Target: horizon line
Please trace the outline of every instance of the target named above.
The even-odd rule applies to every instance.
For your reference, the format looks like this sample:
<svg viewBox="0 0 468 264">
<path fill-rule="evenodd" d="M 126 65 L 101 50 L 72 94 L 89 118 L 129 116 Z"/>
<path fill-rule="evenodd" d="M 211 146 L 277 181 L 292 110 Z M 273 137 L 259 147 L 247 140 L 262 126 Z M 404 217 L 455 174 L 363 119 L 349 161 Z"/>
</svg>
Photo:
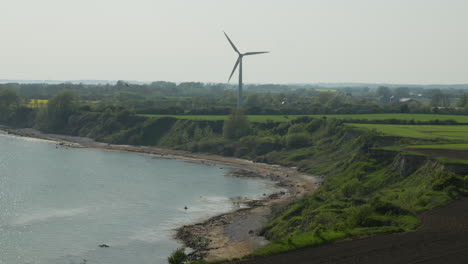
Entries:
<svg viewBox="0 0 468 264">
<path fill-rule="evenodd" d="M 147 81 L 145 80 L 110 79 L 0 79 L 0 84 L 17 83 L 27 82 L 30 83 L 45 83 L 49 84 L 54 83 L 74 83 L 78 84 L 81 82 L 91 82 L 110 83 L 108 84 L 119 82 L 117 81 L 133 82 L 137 84 L 149 84 L 155 82 L 170 82 L 178 84 L 183 83 L 188 83 L 192 82 L 196 83 L 213 84 L 218 84 L 235 85 L 225 82 L 201 81 L 178 81 L 156 80 Z M 250 85 L 389 85 L 393 86 L 397 85 L 418 86 L 453 86 L 468 85 L 468 81 L 467 83 L 402 83 L 380 82 L 320 82 L 280 82 L 274 83 L 275 82 L 268 83 L 258 82 L 244 83 Z"/>
</svg>

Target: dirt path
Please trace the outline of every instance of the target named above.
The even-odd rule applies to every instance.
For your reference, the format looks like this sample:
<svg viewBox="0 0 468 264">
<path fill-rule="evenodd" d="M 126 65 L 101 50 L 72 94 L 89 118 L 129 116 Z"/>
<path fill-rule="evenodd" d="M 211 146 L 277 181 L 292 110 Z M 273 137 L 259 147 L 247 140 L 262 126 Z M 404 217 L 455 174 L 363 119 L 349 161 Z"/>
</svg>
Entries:
<svg viewBox="0 0 468 264">
<path fill-rule="evenodd" d="M 468 263 L 468 198 L 463 198 L 451 202 L 446 206 L 429 211 L 420 216 L 423 224 L 418 230 L 412 232 L 380 235 L 368 238 L 340 242 L 319 247 L 308 248 L 282 254 L 234 263 L 251 264 L 303 264 L 325 263 L 329 264 L 336 263 L 367 263 L 371 264 L 380 263 L 384 264 L 407 263 L 444 263 L 448 264 L 457 263 L 464 264 Z"/>
<path fill-rule="evenodd" d="M 89 138 L 52 134 L 45 134 L 33 129 L 3 129 L 8 133 L 16 135 L 56 141 L 63 147 L 77 148 L 82 147 L 112 151 L 120 151 L 150 154 L 169 159 L 175 159 L 204 164 L 223 164 L 238 168 L 246 173 L 242 177 L 261 177 L 270 179 L 285 190 L 281 192 L 266 196 L 262 199 L 242 202 L 250 207 L 214 217 L 202 223 L 181 227 L 178 231 L 176 237 L 195 250 L 192 255 L 193 259 L 203 258 L 209 260 L 227 259 L 241 257 L 252 252 L 253 250 L 267 242 L 264 238 L 256 235 L 256 231 L 265 224 L 270 213 L 272 204 L 284 204 L 314 191 L 320 184 L 322 180 L 320 177 L 299 172 L 294 168 L 289 168 L 280 166 L 254 162 L 247 160 L 221 156 L 195 153 L 144 146 L 114 145 L 95 141 Z"/>
</svg>

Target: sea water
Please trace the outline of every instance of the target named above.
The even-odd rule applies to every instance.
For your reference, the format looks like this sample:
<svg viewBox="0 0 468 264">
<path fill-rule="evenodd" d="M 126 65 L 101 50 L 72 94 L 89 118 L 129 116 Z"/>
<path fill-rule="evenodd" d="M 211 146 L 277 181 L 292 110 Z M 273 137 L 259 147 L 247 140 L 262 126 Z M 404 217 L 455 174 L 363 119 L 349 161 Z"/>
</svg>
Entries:
<svg viewBox="0 0 468 264">
<path fill-rule="evenodd" d="M 227 175 L 232 168 L 221 166 L 204 165 L 175 160 L 164 159 L 149 155 L 88 149 L 74 149 L 58 146 L 53 142 L 0 134 L 0 263 L 15 264 L 31 263 L 44 264 L 66 263 L 151 264 L 167 263 L 167 258 L 174 249 L 182 246 L 174 237 L 176 228 L 186 224 L 191 224 L 234 209 L 233 199 L 240 197 L 257 198 L 274 191 L 274 184 L 268 180 L 235 178 Z M 107 244 L 110 248 L 100 248 L 99 244 Z"/>
</svg>

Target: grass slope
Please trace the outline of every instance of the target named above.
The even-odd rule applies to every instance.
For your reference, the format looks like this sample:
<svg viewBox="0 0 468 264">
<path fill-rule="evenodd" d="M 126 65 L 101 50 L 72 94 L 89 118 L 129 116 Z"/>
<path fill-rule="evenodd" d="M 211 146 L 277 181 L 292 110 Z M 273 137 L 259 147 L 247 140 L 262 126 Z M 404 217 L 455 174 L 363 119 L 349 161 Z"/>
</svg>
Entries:
<svg viewBox="0 0 468 264">
<path fill-rule="evenodd" d="M 253 255 L 268 255 L 308 246 L 314 246 L 345 238 L 379 233 L 408 231 L 418 226 L 419 222 L 416 216 L 419 213 L 444 204 L 456 196 L 467 192 L 468 177 L 459 176 L 444 170 L 444 166 L 437 161 L 426 160 L 421 156 L 404 155 L 398 154 L 392 159 L 384 159 L 356 150 L 346 162 L 336 162 L 332 166 L 328 165 L 329 177 L 316 193 L 295 202 L 282 209 L 277 210 L 274 216 L 261 232 L 273 242 L 255 251 Z"/>
</svg>

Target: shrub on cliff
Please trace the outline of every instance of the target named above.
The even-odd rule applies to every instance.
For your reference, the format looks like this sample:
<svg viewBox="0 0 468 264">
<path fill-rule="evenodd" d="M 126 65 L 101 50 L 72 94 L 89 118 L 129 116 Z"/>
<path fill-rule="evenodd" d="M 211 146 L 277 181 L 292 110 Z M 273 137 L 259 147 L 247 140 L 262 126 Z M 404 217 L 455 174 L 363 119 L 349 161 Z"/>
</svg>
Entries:
<svg viewBox="0 0 468 264">
<path fill-rule="evenodd" d="M 233 109 L 229 117 L 229 119 L 224 122 L 223 132 L 223 136 L 227 139 L 234 140 L 236 140 L 240 138 L 249 134 L 250 126 L 250 125 L 242 109 Z"/>
<path fill-rule="evenodd" d="M 289 149 L 293 149 L 305 147 L 309 145 L 311 141 L 311 138 L 307 133 L 303 132 L 302 133 L 298 133 L 288 134 L 286 140 L 286 144 Z"/>
<path fill-rule="evenodd" d="M 187 262 L 188 258 L 188 257 L 185 253 L 185 248 L 177 248 L 168 258 L 168 260 L 169 264 L 182 264 Z"/>
</svg>

